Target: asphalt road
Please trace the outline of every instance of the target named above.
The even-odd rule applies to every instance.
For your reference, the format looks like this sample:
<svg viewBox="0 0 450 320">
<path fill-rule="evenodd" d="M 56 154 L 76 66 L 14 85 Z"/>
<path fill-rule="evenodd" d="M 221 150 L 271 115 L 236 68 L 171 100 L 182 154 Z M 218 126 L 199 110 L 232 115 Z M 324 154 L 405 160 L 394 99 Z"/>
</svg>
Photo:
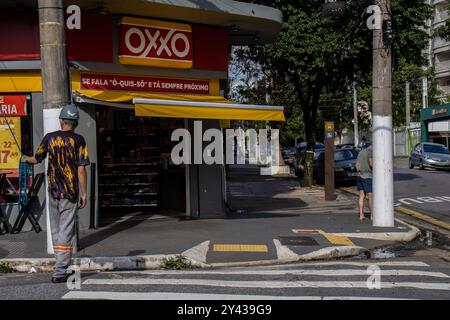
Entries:
<svg viewBox="0 0 450 320">
<path fill-rule="evenodd" d="M 384 260 L 343 260 L 328 262 L 307 263 L 279 266 L 189 271 L 169 271 L 163 270 L 135 272 L 117 272 L 90 274 L 82 274 L 78 289 L 75 285 L 70 291 L 66 284 L 50 284 L 48 274 L 0 274 L 0 300 L 13 299 L 57 299 L 68 300 L 91 299 L 146 300 L 258 300 L 260 305 L 265 300 L 283 300 L 287 299 L 306 300 L 329 299 L 333 300 L 354 299 L 450 299 L 450 264 L 444 260 L 443 251 L 419 255 Z"/>
<path fill-rule="evenodd" d="M 432 217 L 446 222 L 450 222 L 450 171 L 440 171 L 432 169 L 420 170 L 418 168 L 408 169 L 408 159 L 401 159 L 395 159 L 394 166 L 395 200 L 396 204 L 419 211 Z"/>
</svg>

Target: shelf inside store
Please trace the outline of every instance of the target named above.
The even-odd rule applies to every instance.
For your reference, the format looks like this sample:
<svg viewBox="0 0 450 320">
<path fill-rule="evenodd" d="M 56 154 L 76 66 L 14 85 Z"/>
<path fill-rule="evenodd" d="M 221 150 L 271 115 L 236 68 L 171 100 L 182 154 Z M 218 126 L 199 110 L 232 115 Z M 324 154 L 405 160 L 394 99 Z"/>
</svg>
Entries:
<svg viewBox="0 0 450 320">
<path fill-rule="evenodd" d="M 150 182 L 146 183 L 103 183 L 99 184 L 99 187 L 132 187 L 145 186 L 149 186 L 158 185 L 158 183 L 156 182 Z"/>
<path fill-rule="evenodd" d="M 100 205 L 101 208 L 122 208 L 147 207 L 157 207 L 158 205 L 157 203 L 154 203 L 150 204 L 124 204 L 116 205 L 112 204 L 104 205 Z"/>
<path fill-rule="evenodd" d="M 146 172 L 132 173 L 118 172 L 114 172 L 112 173 L 103 173 L 98 175 L 101 177 L 113 177 L 126 176 L 130 177 L 135 176 L 146 176 L 155 175 L 159 175 L 159 172 L 150 172 L 144 173 Z"/>
<path fill-rule="evenodd" d="M 101 164 L 105 167 L 111 167 L 128 166 L 156 166 L 161 164 L 158 162 L 154 162 L 152 163 L 117 163 L 105 164 Z"/>
<path fill-rule="evenodd" d="M 139 196 L 156 196 L 159 194 L 157 193 L 113 193 L 109 194 L 99 194 L 100 197 L 122 197 Z"/>
</svg>

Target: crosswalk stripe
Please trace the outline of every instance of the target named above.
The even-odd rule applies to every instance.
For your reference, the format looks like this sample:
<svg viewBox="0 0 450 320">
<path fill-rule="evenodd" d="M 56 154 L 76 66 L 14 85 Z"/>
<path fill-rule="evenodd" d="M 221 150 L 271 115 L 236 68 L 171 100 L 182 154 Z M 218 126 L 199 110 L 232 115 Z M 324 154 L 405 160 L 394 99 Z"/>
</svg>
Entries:
<svg viewBox="0 0 450 320">
<path fill-rule="evenodd" d="M 405 300 L 403 299 L 379 297 L 351 297 L 301 296 L 275 296 L 253 295 L 238 295 L 216 294 L 184 293 L 151 292 L 116 292 L 94 291 L 72 291 L 61 297 L 64 299 L 95 299 L 118 300 L 182 300 L 186 301 L 191 300 L 212 300 L 216 301 L 227 300 L 240 300 L 238 301 L 253 300 L 259 301 L 268 300 Z"/>
<path fill-rule="evenodd" d="M 216 280 L 194 279 L 160 279 L 138 278 L 130 278 L 128 279 L 89 279 L 82 283 L 85 285 L 172 285 L 181 286 L 179 285 L 225 287 L 240 288 L 271 288 L 275 289 L 292 288 L 367 288 L 367 281 L 232 281 Z M 381 289 L 408 288 L 414 288 L 426 290 L 450 290 L 450 283 L 403 282 L 380 282 Z"/>
<path fill-rule="evenodd" d="M 245 270 L 237 271 L 166 271 L 140 271 L 139 274 L 148 275 L 227 275 L 265 275 L 269 276 L 278 275 L 295 275 L 340 276 L 368 276 L 367 270 L 361 269 L 344 269 L 322 270 L 313 269 L 305 270 L 291 269 L 293 270 L 253 270 L 249 271 Z M 450 278 L 450 276 L 440 272 L 431 272 L 416 270 L 381 270 L 381 276 L 419 276 L 443 278 Z M 131 271 L 127 273 L 137 273 Z"/>
<path fill-rule="evenodd" d="M 341 265 L 346 266 L 353 266 L 366 267 L 375 265 L 380 267 L 384 266 L 388 266 L 395 267 L 393 266 L 404 267 L 430 267 L 430 265 L 421 261 L 380 261 L 364 262 L 342 261 L 333 261 L 331 262 L 305 263 L 285 265 L 274 266 L 270 268 L 280 268 L 304 266 L 337 266 Z"/>
</svg>

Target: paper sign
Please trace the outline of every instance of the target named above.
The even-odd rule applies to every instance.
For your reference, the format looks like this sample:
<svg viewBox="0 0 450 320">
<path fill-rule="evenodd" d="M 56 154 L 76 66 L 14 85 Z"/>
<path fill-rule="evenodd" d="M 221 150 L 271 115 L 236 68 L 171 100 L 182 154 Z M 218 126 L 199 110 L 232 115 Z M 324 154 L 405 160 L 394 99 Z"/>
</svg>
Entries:
<svg viewBox="0 0 450 320">
<path fill-rule="evenodd" d="M 0 173 L 8 173 L 8 176 L 17 176 L 18 172 L 19 164 L 21 155 L 18 147 L 13 137 L 12 133 L 15 135 L 16 139 L 19 144 L 21 143 L 21 121 L 20 117 L 1 117 L 0 120 Z"/>
</svg>

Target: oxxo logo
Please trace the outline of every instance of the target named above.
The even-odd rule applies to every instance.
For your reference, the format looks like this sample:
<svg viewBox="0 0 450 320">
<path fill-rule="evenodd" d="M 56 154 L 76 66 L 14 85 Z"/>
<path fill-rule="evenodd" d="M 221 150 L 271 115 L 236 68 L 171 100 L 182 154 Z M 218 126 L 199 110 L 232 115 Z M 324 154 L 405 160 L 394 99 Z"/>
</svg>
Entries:
<svg viewBox="0 0 450 320">
<path fill-rule="evenodd" d="M 145 19 L 124 17 L 121 23 L 119 60 L 123 64 L 145 65 L 147 66 L 177 68 L 192 68 L 193 52 L 192 47 L 192 30 L 190 25 Z"/>
</svg>

